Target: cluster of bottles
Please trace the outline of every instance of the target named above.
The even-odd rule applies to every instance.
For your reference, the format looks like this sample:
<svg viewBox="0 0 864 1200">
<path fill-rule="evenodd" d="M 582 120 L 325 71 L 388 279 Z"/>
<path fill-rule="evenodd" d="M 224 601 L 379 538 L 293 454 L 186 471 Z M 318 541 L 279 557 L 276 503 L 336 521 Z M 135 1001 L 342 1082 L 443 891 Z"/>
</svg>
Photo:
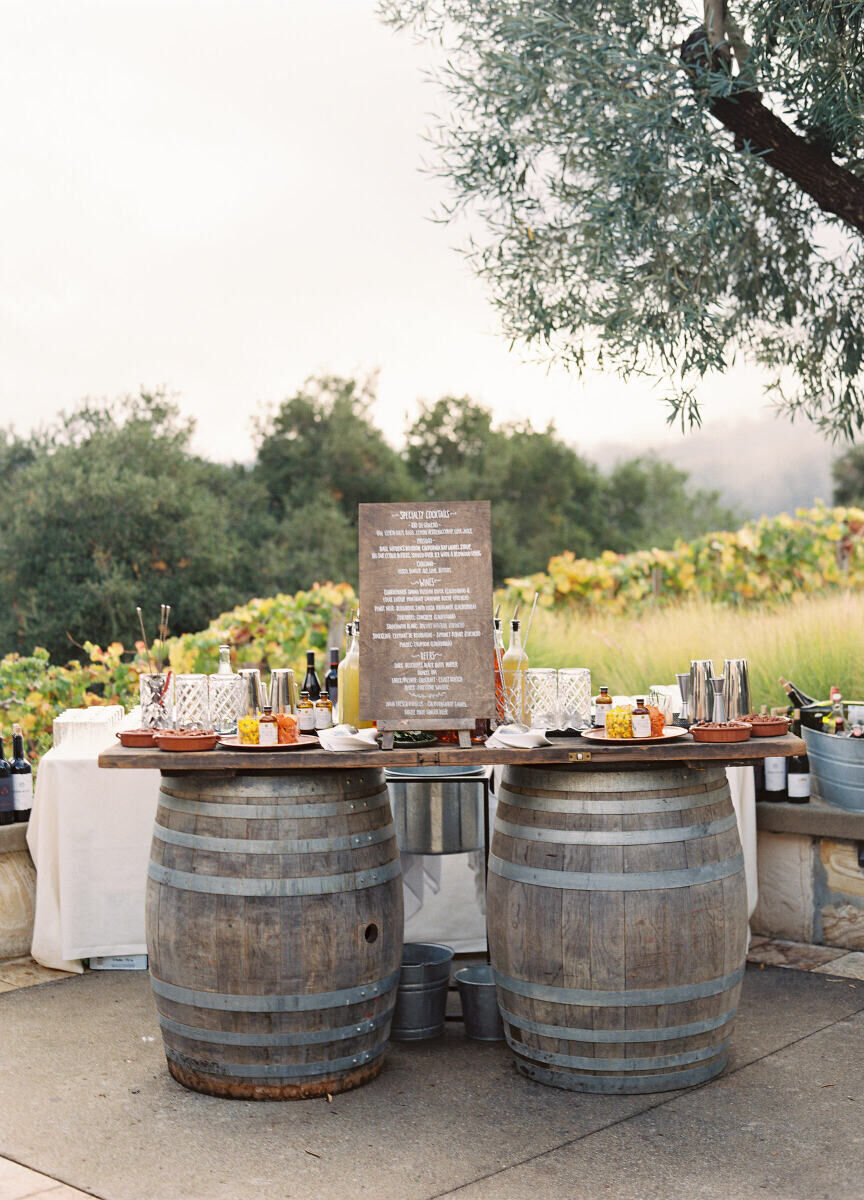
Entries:
<svg viewBox="0 0 864 1200">
<path fill-rule="evenodd" d="M 756 801 L 788 802 L 800 804 L 809 802 L 811 794 L 811 779 L 809 757 L 806 753 L 788 757 L 767 757 L 754 766 Z M 801 710 L 795 707 L 792 711 L 792 733 L 797 737 L 801 737 Z"/>
<path fill-rule="evenodd" d="M 781 677 L 780 682 L 790 699 L 791 705 L 798 709 L 807 709 L 806 724 L 811 728 L 816 728 L 825 733 L 843 737 L 864 738 L 864 704 L 845 705 L 839 688 L 831 686 L 827 703 L 819 701 L 802 692 L 800 688 Z"/>
<path fill-rule="evenodd" d="M 310 734 L 320 729 L 330 728 L 335 724 L 348 724 L 358 728 L 372 728 L 373 722 L 359 720 L 359 616 L 346 625 L 346 654 L 340 661 L 340 649 L 332 646 L 329 651 L 329 669 L 321 682 L 316 669 L 314 651 L 307 652 L 307 668 L 301 687 L 297 710 L 300 733 Z"/>
<path fill-rule="evenodd" d="M 0 736 L 0 826 L 29 820 L 32 807 L 33 785 L 32 767 L 25 757 L 23 732 L 19 724 L 14 724 L 13 729 L 12 745 L 13 751 L 11 760 L 5 758 L 3 740 Z"/>
</svg>

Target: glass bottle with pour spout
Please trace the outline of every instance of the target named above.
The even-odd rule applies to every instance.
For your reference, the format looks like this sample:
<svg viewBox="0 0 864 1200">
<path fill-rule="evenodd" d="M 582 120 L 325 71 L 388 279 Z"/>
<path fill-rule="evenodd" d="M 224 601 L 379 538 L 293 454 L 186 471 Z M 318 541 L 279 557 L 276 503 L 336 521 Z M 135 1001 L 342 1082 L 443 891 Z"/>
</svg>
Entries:
<svg viewBox="0 0 864 1200">
<path fill-rule="evenodd" d="M 517 723 L 525 724 L 525 672 L 529 666 L 528 658 L 522 646 L 520 621 L 515 617 L 510 623 L 511 630 L 509 647 L 503 657 L 503 668 L 505 693 L 510 719 Z"/>
<path fill-rule="evenodd" d="M 359 729 L 374 727 L 374 722 L 367 720 L 360 720 L 359 713 L 360 652 L 359 643 L 360 623 L 359 625 L 359 614 L 354 623 L 354 629 L 351 645 L 344 661 L 343 681 L 345 701 L 342 711 L 342 719 L 344 723 L 350 724 Z"/>
<path fill-rule="evenodd" d="M 346 653 L 339 663 L 337 670 L 337 706 L 336 721 L 341 724 L 345 722 L 344 709 L 345 665 L 351 646 L 354 627 L 353 622 L 348 622 L 345 627 L 346 641 Z"/>
</svg>

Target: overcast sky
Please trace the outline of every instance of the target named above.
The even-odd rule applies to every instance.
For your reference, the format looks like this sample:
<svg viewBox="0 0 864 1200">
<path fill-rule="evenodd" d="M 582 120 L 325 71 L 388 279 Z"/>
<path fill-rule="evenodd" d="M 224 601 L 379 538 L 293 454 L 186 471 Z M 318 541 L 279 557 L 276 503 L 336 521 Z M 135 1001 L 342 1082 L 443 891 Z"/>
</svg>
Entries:
<svg viewBox="0 0 864 1200">
<path fill-rule="evenodd" d="M 586 382 L 529 362 L 509 350 L 485 293 L 455 248 L 462 234 L 428 219 L 446 195 L 445 184 L 423 173 L 424 133 L 440 97 L 422 77 L 434 54 L 379 24 L 372 0 L 0 0 L 0 153 L 2 157 L 0 285 L 0 417 L 23 431 L 82 399 L 166 385 L 199 423 L 198 448 L 215 458 L 246 458 L 251 454 L 249 416 L 293 392 L 307 375 L 321 371 L 380 374 L 377 419 L 395 442 L 418 397 L 468 393 L 491 406 L 500 420 L 529 417 L 540 428 L 553 419 L 564 436 L 585 448 L 613 439 L 637 445 L 672 439 L 655 392 L 608 376 Z M 743 370 L 705 391 L 707 428 L 762 406 L 758 377 Z"/>
</svg>

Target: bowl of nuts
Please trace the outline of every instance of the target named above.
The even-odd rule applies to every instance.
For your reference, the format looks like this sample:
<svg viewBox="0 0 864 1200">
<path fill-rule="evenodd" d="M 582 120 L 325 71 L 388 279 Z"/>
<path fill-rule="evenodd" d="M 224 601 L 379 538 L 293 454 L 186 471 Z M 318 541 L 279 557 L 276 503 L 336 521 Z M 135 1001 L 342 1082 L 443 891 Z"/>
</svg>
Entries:
<svg viewBox="0 0 864 1200">
<path fill-rule="evenodd" d="M 748 722 L 734 720 L 724 722 L 702 721 L 690 726 L 690 732 L 695 741 L 703 742 L 722 743 L 740 742 L 748 740 L 751 735 L 751 727 Z"/>
<path fill-rule="evenodd" d="M 783 736 L 788 732 L 790 723 L 788 717 L 752 713 L 739 718 L 751 725 L 753 737 Z"/>
</svg>

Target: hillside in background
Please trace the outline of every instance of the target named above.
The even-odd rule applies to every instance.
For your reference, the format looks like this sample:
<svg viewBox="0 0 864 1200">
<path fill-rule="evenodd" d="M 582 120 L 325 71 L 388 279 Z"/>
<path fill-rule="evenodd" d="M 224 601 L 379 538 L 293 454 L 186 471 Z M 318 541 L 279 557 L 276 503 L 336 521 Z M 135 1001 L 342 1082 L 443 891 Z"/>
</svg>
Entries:
<svg viewBox="0 0 864 1200">
<path fill-rule="evenodd" d="M 765 416 L 751 421 L 713 425 L 686 435 L 669 433 L 664 439 L 638 447 L 631 443 L 608 441 L 586 451 L 602 470 L 607 470 L 620 460 L 631 458 L 636 454 L 651 454 L 689 474 L 691 486 L 719 491 L 721 502 L 733 508 L 745 518 L 795 511 L 799 507 L 810 507 L 816 498 L 830 503 L 832 497 L 831 462 L 844 449 L 844 445 L 834 446 L 810 426 Z"/>
</svg>

